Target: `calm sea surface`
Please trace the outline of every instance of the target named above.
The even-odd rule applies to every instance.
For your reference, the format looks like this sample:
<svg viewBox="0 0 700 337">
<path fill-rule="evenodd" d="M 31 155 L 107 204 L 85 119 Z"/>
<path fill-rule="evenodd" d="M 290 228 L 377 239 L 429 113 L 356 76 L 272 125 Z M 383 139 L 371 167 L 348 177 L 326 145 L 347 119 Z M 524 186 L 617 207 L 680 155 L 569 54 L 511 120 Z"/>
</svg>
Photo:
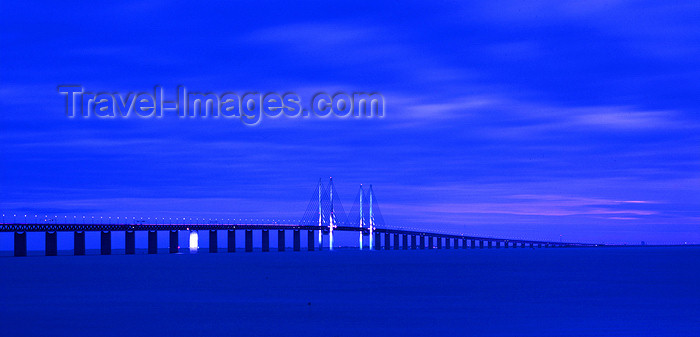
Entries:
<svg viewBox="0 0 700 337">
<path fill-rule="evenodd" d="M 700 336 L 700 248 L 510 249 L 397 251 L 271 252 L 203 254 L 29 257 L 25 258 L 0 257 L 0 336 L 50 335 L 81 336 L 194 336 L 201 335 L 224 336 L 302 335 L 307 336 L 464 336 Z"/>
</svg>

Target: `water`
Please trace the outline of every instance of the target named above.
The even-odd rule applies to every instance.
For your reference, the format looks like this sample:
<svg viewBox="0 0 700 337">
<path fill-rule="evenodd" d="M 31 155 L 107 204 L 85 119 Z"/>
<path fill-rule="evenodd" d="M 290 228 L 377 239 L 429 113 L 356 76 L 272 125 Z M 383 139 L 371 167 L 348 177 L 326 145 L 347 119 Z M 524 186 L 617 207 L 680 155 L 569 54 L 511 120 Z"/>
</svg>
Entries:
<svg viewBox="0 0 700 337">
<path fill-rule="evenodd" d="M 277 252 L 113 256 L 0 257 L 0 323 L 3 336 L 36 335 L 225 335 L 248 336 L 275 335 L 364 336 L 386 335 L 573 336 L 700 336 L 700 248 L 608 248 L 568 249 L 524 249 L 391 251 Z"/>
</svg>

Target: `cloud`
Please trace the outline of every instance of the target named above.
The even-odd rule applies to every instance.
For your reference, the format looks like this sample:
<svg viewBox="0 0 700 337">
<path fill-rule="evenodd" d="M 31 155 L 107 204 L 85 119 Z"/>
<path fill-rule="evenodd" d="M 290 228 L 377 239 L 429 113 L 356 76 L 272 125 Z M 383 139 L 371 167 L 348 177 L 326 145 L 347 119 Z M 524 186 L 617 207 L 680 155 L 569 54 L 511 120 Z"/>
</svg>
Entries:
<svg viewBox="0 0 700 337">
<path fill-rule="evenodd" d="M 649 57 L 669 59 L 693 56 L 700 50 L 696 41 L 700 36 L 699 26 L 696 17 L 698 6 L 692 3 L 683 4 L 658 2 L 654 1 L 606 0 L 566 2 L 547 0 L 528 1 L 508 0 L 498 0 L 474 5 L 468 5 L 460 11 L 460 14 L 485 23 L 512 27 L 545 27 L 550 28 L 561 27 L 584 28 L 592 34 L 615 39 L 619 45 L 632 52 L 638 53 L 638 57 Z"/>
</svg>

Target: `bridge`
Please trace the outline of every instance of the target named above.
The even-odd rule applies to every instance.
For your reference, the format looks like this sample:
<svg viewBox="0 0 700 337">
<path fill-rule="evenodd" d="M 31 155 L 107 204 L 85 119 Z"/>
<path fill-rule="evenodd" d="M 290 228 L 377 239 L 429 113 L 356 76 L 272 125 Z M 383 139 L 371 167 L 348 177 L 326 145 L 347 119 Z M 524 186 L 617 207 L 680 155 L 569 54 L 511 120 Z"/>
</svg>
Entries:
<svg viewBox="0 0 700 337">
<path fill-rule="evenodd" d="M 111 233 L 117 231 L 125 233 L 125 254 L 136 254 L 135 231 L 148 231 L 148 254 L 156 254 L 158 250 L 157 235 L 159 231 L 169 231 L 169 253 L 179 253 L 178 235 L 180 231 L 209 231 L 209 253 L 218 253 L 218 231 L 226 231 L 228 252 L 236 252 L 236 233 L 242 231 L 245 236 L 245 252 L 253 252 L 254 232 L 260 232 L 260 245 L 264 253 L 270 251 L 270 231 L 277 231 L 277 251 L 286 251 L 286 231 L 293 231 L 292 251 L 301 251 L 302 232 L 306 233 L 306 249 L 310 251 L 336 248 L 334 244 L 334 232 L 357 232 L 359 249 L 378 250 L 496 248 L 507 248 L 592 247 L 601 245 L 597 244 L 528 240 L 474 236 L 427 231 L 390 228 L 385 224 L 371 184 L 367 190 L 361 184 L 350 212 L 345 214 L 332 179 L 325 186 L 320 179 L 302 219 L 297 222 L 277 221 L 240 221 L 223 219 L 194 221 L 190 218 L 162 219 L 153 221 L 126 217 L 115 219 L 116 223 L 102 223 L 88 222 L 78 223 L 77 217 L 64 217 L 64 223 L 58 223 L 57 218 L 35 218 L 34 223 L 29 223 L 26 214 L 19 222 L 14 215 L 12 223 L 6 223 L 4 214 L 0 232 L 14 232 L 14 256 L 27 256 L 27 232 L 45 232 L 45 256 L 55 256 L 58 252 L 57 232 L 73 232 L 74 243 L 73 248 L 74 255 L 85 255 L 85 232 L 100 232 L 100 254 L 108 255 L 112 254 Z"/>
</svg>

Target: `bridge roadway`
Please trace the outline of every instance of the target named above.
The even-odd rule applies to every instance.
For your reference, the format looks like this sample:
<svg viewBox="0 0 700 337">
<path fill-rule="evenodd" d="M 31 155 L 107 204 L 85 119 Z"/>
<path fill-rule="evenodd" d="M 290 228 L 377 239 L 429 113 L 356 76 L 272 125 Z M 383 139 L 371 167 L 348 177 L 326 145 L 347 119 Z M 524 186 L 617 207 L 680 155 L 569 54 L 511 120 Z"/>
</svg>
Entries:
<svg viewBox="0 0 700 337">
<path fill-rule="evenodd" d="M 316 232 L 328 234 L 328 226 L 293 225 L 272 223 L 272 224 L 104 224 L 67 224 L 42 223 L 38 224 L 0 224 L 0 232 L 14 232 L 14 256 L 27 256 L 26 232 L 45 232 L 46 238 L 45 255 L 50 256 L 57 255 L 57 232 L 74 232 L 74 255 L 85 255 L 85 231 L 99 231 L 101 235 L 101 255 L 111 255 L 111 231 L 125 231 L 125 254 L 135 254 L 135 231 L 148 231 L 148 252 L 154 255 L 157 251 L 157 231 L 170 231 L 169 249 L 170 253 L 177 253 L 179 248 L 178 241 L 178 231 L 209 231 L 210 246 L 209 251 L 213 253 L 218 252 L 217 241 L 218 230 L 227 230 L 228 252 L 235 252 L 235 232 L 242 229 L 245 233 L 245 251 L 253 251 L 253 231 L 262 231 L 262 251 L 269 251 L 269 230 L 278 230 L 278 251 L 285 251 L 285 232 L 289 230 L 293 231 L 293 251 L 301 251 L 301 231 L 307 231 L 307 250 L 312 251 L 317 248 L 322 249 L 322 242 L 317 242 Z M 601 245 L 593 244 L 512 239 L 469 236 L 431 232 L 384 228 L 375 228 L 372 234 L 374 238 L 372 248 L 376 250 L 383 249 L 412 249 L 489 248 L 528 247 L 532 248 L 553 247 L 592 247 Z M 335 226 L 333 231 L 362 232 L 364 236 L 370 234 L 369 228 L 363 228 L 347 226 Z"/>
</svg>

